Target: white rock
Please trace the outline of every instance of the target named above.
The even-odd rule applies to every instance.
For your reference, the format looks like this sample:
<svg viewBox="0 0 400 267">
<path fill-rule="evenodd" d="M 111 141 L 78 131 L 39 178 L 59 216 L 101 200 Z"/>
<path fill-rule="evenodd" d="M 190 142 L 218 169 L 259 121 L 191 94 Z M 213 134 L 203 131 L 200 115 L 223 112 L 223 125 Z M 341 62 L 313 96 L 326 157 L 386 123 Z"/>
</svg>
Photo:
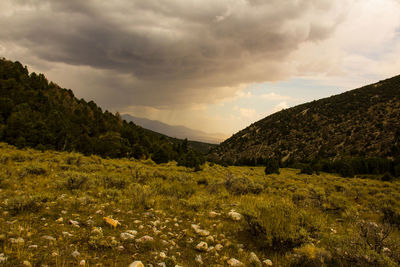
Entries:
<svg viewBox="0 0 400 267">
<path fill-rule="evenodd" d="M 136 239 L 137 244 L 138 243 L 142 243 L 153 242 L 154 240 L 154 238 L 150 236 L 146 235 L 138 239 Z"/>
<path fill-rule="evenodd" d="M 75 258 L 79 257 L 80 255 L 80 253 L 76 250 L 70 255 L 73 256 Z"/>
<path fill-rule="evenodd" d="M 201 251 L 207 251 L 208 249 L 208 244 L 206 242 L 202 241 L 200 243 L 196 245 L 196 250 Z"/>
<path fill-rule="evenodd" d="M 224 247 L 220 244 L 216 244 L 218 245 L 215 245 L 215 250 L 217 251 L 221 251 L 223 248 Z"/>
<path fill-rule="evenodd" d="M 69 223 L 78 228 L 80 228 L 79 223 L 78 221 L 73 220 L 69 220 Z"/>
<path fill-rule="evenodd" d="M 132 235 L 137 235 L 138 232 L 134 230 L 127 230 L 126 233 L 128 233 Z"/>
<path fill-rule="evenodd" d="M 31 266 L 32 266 L 30 262 L 26 260 L 24 262 L 23 260 L 23 265 L 26 266 L 30 267 Z"/>
<path fill-rule="evenodd" d="M 229 266 L 244 266 L 244 264 L 238 260 L 234 258 L 232 258 L 228 260 L 227 263 Z"/>
<path fill-rule="evenodd" d="M 102 235 L 103 233 L 103 231 L 101 227 L 93 227 L 92 231 L 91 232 L 91 233 L 96 234 Z"/>
<path fill-rule="evenodd" d="M 29 246 L 28 247 L 28 248 L 33 249 L 37 249 L 38 247 L 38 245 L 31 245 Z"/>
<path fill-rule="evenodd" d="M 202 256 L 200 255 L 196 255 L 195 260 L 197 263 L 201 265 L 204 264 L 203 259 L 202 261 Z"/>
<path fill-rule="evenodd" d="M 129 266 L 130 267 L 144 267 L 143 263 L 140 261 L 136 261 L 132 262 Z"/>
<path fill-rule="evenodd" d="M 271 260 L 269 259 L 267 259 L 263 261 L 263 266 L 273 266 L 273 264 Z"/>
<path fill-rule="evenodd" d="M 231 210 L 228 214 L 228 215 L 232 220 L 237 221 L 238 221 L 242 219 L 242 215 L 234 210 Z"/>
<path fill-rule="evenodd" d="M 52 255 L 54 257 L 56 257 L 60 255 L 56 252 L 52 252 L 51 256 Z"/>
<path fill-rule="evenodd" d="M 206 241 L 209 243 L 214 243 L 214 237 L 210 235 L 208 237 L 207 235 Z"/>
<path fill-rule="evenodd" d="M 220 215 L 219 213 L 212 211 L 209 212 L 209 217 L 212 218 L 214 218 Z"/>
<path fill-rule="evenodd" d="M 1 253 L 0 256 L 0 263 L 5 263 L 7 261 L 7 257 L 5 257 L 4 253 Z"/>
<path fill-rule="evenodd" d="M 79 264 L 81 266 L 85 266 L 86 265 L 86 261 L 85 260 L 81 260 Z"/>
<path fill-rule="evenodd" d="M 165 253 L 164 252 L 160 252 L 159 256 L 161 256 L 159 257 L 163 259 L 167 257 Z"/>
<path fill-rule="evenodd" d="M 60 218 L 56 220 L 56 222 L 61 223 L 63 222 L 63 218 L 61 216 Z"/>
<path fill-rule="evenodd" d="M 71 233 L 64 231 L 62 232 L 63 236 L 65 236 L 72 237 L 73 235 Z"/>
<path fill-rule="evenodd" d="M 120 246 L 119 245 L 117 249 L 119 250 L 117 251 L 123 251 L 125 248 L 121 245 Z"/>
<path fill-rule="evenodd" d="M 123 240 L 132 240 L 136 237 L 135 236 L 129 233 L 125 232 L 120 234 L 120 238 Z"/>
</svg>

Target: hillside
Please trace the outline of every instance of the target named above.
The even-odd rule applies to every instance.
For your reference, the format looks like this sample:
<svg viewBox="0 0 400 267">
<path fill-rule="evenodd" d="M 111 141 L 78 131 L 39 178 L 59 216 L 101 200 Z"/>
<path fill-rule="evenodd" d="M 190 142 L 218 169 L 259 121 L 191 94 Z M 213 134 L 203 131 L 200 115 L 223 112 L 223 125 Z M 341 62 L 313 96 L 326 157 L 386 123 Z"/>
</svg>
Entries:
<svg viewBox="0 0 400 267">
<path fill-rule="evenodd" d="M 175 160 L 185 165 L 198 165 L 202 160 L 200 156 L 187 147 L 182 147 L 182 141 L 173 143 L 164 136 L 150 132 L 131 122 L 124 121 L 119 115 L 104 111 L 92 101 L 88 102 L 82 99 L 77 99 L 71 90 L 64 89 L 52 82 L 48 82 L 43 74 L 29 73 L 28 69 L 18 62 L 12 62 L 1 58 L 0 63 L 0 141 L 4 141 L 19 147 L 30 147 L 42 150 L 50 149 L 64 151 L 77 151 L 87 155 L 96 154 L 101 156 L 114 158 L 119 157 L 151 158 L 158 163 Z"/>
<path fill-rule="evenodd" d="M 397 266 L 400 262 L 400 206 L 400 181 L 386 182 L 368 179 L 346 179 L 330 174 L 310 175 L 300 174 L 294 169 L 280 169 L 281 174 L 265 175 L 262 167 L 224 167 L 217 165 L 206 165 L 201 173 L 172 163 L 156 165 L 149 160 L 121 159 L 103 159 L 97 156 L 86 157 L 81 154 L 51 151 L 20 150 L 0 142 L 0 266 L 127 266 L 134 261 L 140 261 L 146 266 L 259 266 L 263 260 L 266 266 L 347 266 Z M 111 226 L 118 221 L 116 227 Z"/>
<path fill-rule="evenodd" d="M 144 118 L 135 117 L 128 114 L 123 114 L 121 117 L 129 122 L 131 121 L 136 124 L 144 128 L 175 138 L 180 139 L 184 139 L 186 138 L 190 140 L 207 143 L 213 144 L 217 144 L 221 142 L 224 138 L 221 134 L 214 134 L 208 133 L 201 131 L 188 128 L 189 127 L 171 125 L 155 120 L 151 120 Z"/>
<path fill-rule="evenodd" d="M 295 162 L 316 159 L 337 158 L 346 156 L 357 157 L 400 157 L 400 75 L 392 78 L 338 95 L 304 104 L 275 113 L 253 124 L 226 140 L 213 150 L 211 158 L 215 160 L 223 160 L 229 163 L 238 163 L 260 158 L 278 158 L 285 162 Z"/>
</svg>

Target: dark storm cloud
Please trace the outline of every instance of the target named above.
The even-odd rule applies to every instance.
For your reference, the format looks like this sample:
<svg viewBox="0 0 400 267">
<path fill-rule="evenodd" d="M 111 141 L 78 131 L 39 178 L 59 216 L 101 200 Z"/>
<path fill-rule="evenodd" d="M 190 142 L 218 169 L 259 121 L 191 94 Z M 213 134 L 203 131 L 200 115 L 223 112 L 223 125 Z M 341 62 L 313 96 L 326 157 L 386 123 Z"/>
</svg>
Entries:
<svg viewBox="0 0 400 267">
<path fill-rule="evenodd" d="M 131 105 L 168 106 L 183 104 L 205 103 L 226 97 L 235 92 L 240 84 L 280 79 L 285 75 L 285 67 L 281 62 L 302 43 L 317 41 L 328 37 L 334 30 L 342 14 L 334 12 L 336 7 L 331 0 L 294 0 L 290 1 L 274 0 L 267 1 L 255 0 L 204 0 L 200 1 L 188 0 L 122 0 L 110 1 L 90 0 L 86 1 L 76 0 L 6 0 L 0 6 L 0 25 L 3 29 L 0 33 L 0 44 L 7 50 L 18 46 L 44 62 L 63 63 L 81 68 L 89 65 L 94 70 L 85 74 L 92 77 L 92 82 L 89 86 L 95 87 L 98 94 L 106 96 L 111 107 L 123 107 Z M 65 79 L 76 79 L 80 75 L 65 73 Z"/>
</svg>

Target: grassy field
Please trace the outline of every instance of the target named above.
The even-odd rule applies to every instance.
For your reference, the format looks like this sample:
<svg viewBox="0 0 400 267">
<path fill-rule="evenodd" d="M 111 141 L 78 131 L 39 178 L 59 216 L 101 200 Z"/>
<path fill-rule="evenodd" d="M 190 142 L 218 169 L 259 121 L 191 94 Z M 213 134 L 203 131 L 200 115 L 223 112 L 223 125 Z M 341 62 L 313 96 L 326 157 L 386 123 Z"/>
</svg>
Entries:
<svg viewBox="0 0 400 267">
<path fill-rule="evenodd" d="M 156 165 L 151 161 L 104 159 L 96 156 L 86 157 L 80 154 L 29 150 L 19 150 L 0 142 L 0 265 L 11 266 L 78 266 L 128 266 L 133 260 L 156 266 L 201 266 L 227 266 L 230 259 L 235 258 L 246 266 L 261 266 L 249 253 L 254 252 L 261 262 L 269 259 L 274 266 L 398 266 L 400 262 L 400 181 L 386 182 L 369 179 L 348 179 L 329 174 L 305 175 L 294 169 L 281 169 L 280 175 L 265 175 L 262 167 L 226 167 L 206 164 L 199 173 L 172 163 Z M 206 242 L 208 247 L 204 252 L 195 248 L 201 241 Z M 115 228 L 103 218 L 111 218 L 120 222 Z"/>
</svg>

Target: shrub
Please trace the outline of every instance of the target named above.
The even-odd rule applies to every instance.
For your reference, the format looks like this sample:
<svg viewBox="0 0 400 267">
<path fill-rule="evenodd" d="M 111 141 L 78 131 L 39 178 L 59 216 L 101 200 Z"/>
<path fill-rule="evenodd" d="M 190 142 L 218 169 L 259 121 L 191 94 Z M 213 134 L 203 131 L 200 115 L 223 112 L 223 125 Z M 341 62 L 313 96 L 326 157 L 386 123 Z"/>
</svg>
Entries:
<svg viewBox="0 0 400 267">
<path fill-rule="evenodd" d="M 258 194 L 262 192 L 263 188 L 263 186 L 259 184 L 254 182 L 248 178 L 246 177 L 242 177 L 238 178 L 230 176 L 225 182 L 225 186 L 227 190 L 234 194 L 239 195 L 247 194 L 249 193 Z"/>
<path fill-rule="evenodd" d="M 47 195 L 39 194 L 33 194 L 35 195 L 21 196 L 16 196 L 9 199 L 7 207 L 10 212 L 12 215 L 16 215 L 25 212 L 36 212 L 40 210 L 41 206 L 41 204 L 47 202 L 49 199 Z"/>
<path fill-rule="evenodd" d="M 390 173 L 386 172 L 381 178 L 382 181 L 386 181 L 388 182 L 393 181 L 394 178 Z"/>
<path fill-rule="evenodd" d="M 47 173 L 47 170 L 41 166 L 36 164 L 31 164 L 27 166 L 24 169 L 26 173 L 34 175 L 43 175 Z"/>
<path fill-rule="evenodd" d="M 83 187 L 87 184 L 88 180 L 88 175 L 84 173 L 76 172 L 65 172 L 63 176 L 66 177 L 65 181 L 63 182 L 63 186 L 69 190 L 76 190 L 83 189 Z"/>
<path fill-rule="evenodd" d="M 303 216 L 305 216 L 304 212 L 300 211 L 293 204 L 290 200 L 282 198 L 274 199 L 267 199 L 252 197 L 247 197 L 242 199 L 240 207 L 242 213 L 250 229 L 250 231 L 257 239 L 262 247 L 266 247 L 277 250 L 280 249 L 291 249 L 300 245 L 307 241 L 309 235 L 304 224 Z"/>
<path fill-rule="evenodd" d="M 292 251 L 296 254 L 293 255 L 293 259 L 291 263 L 292 266 L 304 266 L 311 267 L 316 266 L 314 267 L 325 266 L 331 263 L 332 259 L 332 256 L 330 252 L 322 248 L 316 247 L 312 244 L 307 244 L 295 249 Z"/>
<path fill-rule="evenodd" d="M 312 175 L 313 173 L 314 172 L 312 167 L 308 164 L 304 164 L 301 168 L 300 172 L 301 174 L 305 174 Z"/>
<path fill-rule="evenodd" d="M 266 175 L 275 173 L 277 174 L 281 173 L 279 171 L 279 161 L 273 158 L 268 158 L 270 159 L 266 159 L 266 163 L 265 172 Z"/>
<path fill-rule="evenodd" d="M 103 184 L 104 188 L 112 188 L 123 189 L 127 186 L 128 182 L 126 178 L 122 176 L 118 175 L 105 175 L 101 177 Z"/>
</svg>

